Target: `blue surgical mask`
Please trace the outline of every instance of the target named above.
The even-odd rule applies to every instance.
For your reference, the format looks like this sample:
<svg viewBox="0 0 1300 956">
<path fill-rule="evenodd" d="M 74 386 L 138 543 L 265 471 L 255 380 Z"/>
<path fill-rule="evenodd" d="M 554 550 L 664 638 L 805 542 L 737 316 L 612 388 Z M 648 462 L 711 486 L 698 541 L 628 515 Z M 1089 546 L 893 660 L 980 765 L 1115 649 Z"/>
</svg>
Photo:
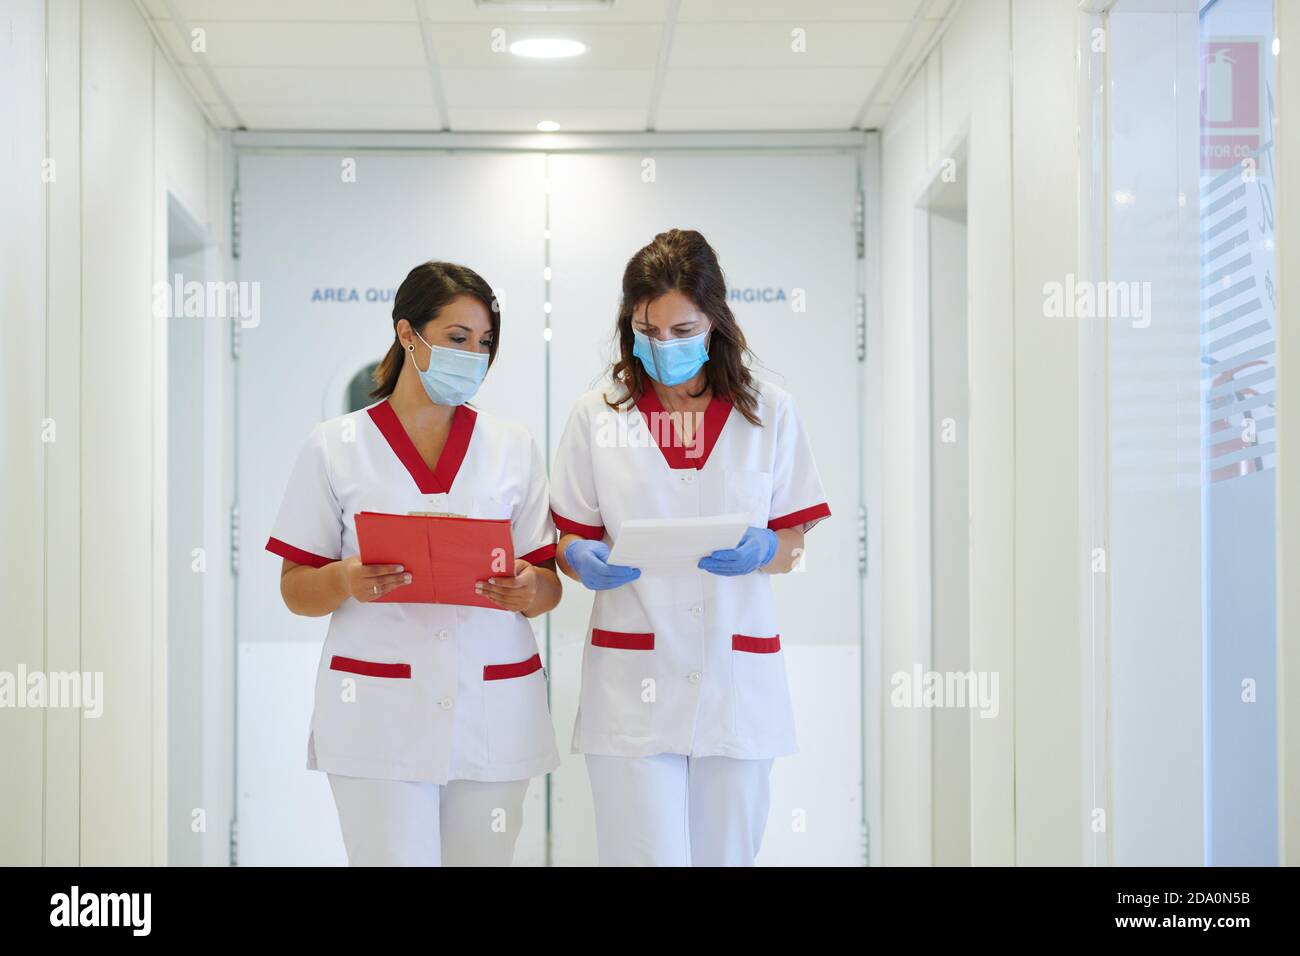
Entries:
<svg viewBox="0 0 1300 956">
<path fill-rule="evenodd" d="M 413 347 L 408 351 L 416 368 L 423 386 L 430 399 L 439 405 L 458 406 L 475 396 L 488 370 L 489 354 L 429 345 L 417 331 L 416 335 L 431 351 L 428 370 L 421 370 L 415 361 Z"/>
<path fill-rule="evenodd" d="M 634 327 L 634 354 L 641 362 L 644 369 L 654 380 L 665 386 L 677 385 L 692 379 L 709 359 L 707 339 L 709 330 L 691 337 L 671 339 L 663 341 L 653 340 Z"/>
</svg>

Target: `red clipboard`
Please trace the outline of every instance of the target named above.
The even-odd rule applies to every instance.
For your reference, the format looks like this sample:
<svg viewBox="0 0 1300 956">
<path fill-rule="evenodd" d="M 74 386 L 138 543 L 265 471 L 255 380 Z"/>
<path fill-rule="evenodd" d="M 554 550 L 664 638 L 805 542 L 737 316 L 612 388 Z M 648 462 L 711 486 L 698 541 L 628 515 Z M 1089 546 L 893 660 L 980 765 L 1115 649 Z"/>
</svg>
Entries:
<svg viewBox="0 0 1300 956">
<path fill-rule="evenodd" d="M 496 576 L 513 576 L 515 565 L 510 521 L 506 519 L 480 519 L 452 516 L 405 515 L 360 511 L 354 517 L 362 564 L 401 564 L 412 577 L 412 582 L 376 598 L 376 602 L 401 603 L 432 603 L 483 607 L 500 610 L 499 606 L 474 591 L 475 583 Z"/>
</svg>

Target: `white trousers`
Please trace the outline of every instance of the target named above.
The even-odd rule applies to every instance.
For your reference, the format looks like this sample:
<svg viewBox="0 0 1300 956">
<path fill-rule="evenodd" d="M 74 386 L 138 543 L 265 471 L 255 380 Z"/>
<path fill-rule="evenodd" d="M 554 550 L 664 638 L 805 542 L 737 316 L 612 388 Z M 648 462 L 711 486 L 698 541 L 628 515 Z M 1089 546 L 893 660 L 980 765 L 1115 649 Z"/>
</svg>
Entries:
<svg viewBox="0 0 1300 956">
<path fill-rule="evenodd" d="M 603 866 L 752 866 L 761 844 L 770 806 L 769 781 L 772 759 L 744 760 L 722 757 L 694 758 L 678 754 L 661 754 L 636 758 L 587 754 L 586 763 L 592 789 L 597 835 L 598 862 Z"/>
<path fill-rule="evenodd" d="M 530 780 L 498 782 L 455 780 L 445 785 L 355 777 L 328 774 L 350 866 L 510 866 L 521 826 L 523 801 Z"/>
</svg>

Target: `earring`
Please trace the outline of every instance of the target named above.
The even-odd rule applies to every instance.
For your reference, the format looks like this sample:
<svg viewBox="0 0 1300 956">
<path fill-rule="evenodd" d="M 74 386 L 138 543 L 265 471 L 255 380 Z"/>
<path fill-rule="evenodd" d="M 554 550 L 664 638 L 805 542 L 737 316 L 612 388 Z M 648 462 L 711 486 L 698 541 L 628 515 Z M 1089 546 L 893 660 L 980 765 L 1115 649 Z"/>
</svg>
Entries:
<svg viewBox="0 0 1300 956">
<path fill-rule="evenodd" d="M 409 344 L 407 347 L 408 352 L 414 352 L 414 348 L 413 344 Z"/>
</svg>

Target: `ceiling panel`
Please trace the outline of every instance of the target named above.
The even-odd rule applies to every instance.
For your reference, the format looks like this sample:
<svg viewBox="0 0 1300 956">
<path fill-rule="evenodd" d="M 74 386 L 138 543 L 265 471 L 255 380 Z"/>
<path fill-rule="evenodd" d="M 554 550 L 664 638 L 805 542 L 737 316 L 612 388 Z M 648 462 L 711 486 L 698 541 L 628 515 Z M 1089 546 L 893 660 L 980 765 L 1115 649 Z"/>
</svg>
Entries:
<svg viewBox="0 0 1300 956">
<path fill-rule="evenodd" d="M 668 11 L 668 0 L 616 0 L 612 7 L 581 12 L 563 11 L 550 12 L 526 11 L 489 6 L 479 7 L 471 0 L 423 0 L 427 18 L 436 22 L 457 22 L 491 24 L 544 24 L 562 21 L 600 24 L 630 22 L 663 23 Z"/>
<path fill-rule="evenodd" d="M 587 71 L 571 70 L 538 72 L 510 70 L 449 70 L 441 72 L 450 109 L 465 107 L 516 107 L 557 108 L 567 106 L 619 107 L 648 102 L 653 78 L 653 70 L 619 70 Z"/>
<path fill-rule="evenodd" d="M 418 25 L 389 23 L 307 23 L 228 21 L 201 22 L 189 21 L 191 29 L 201 27 L 206 33 L 206 53 L 191 53 L 189 37 L 183 39 L 170 24 L 164 32 L 173 55 L 183 55 L 186 62 L 197 62 L 200 58 L 211 66 L 238 67 L 253 66 L 371 68 L 411 67 L 426 68 L 427 63 Z"/>
<path fill-rule="evenodd" d="M 758 67 L 771 68 L 794 67 L 805 68 L 883 65 L 888 62 L 907 28 L 904 21 L 879 21 L 871 23 L 811 23 L 804 27 L 804 52 L 794 52 L 791 32 L 794 28 L 785 23 L 740 24 L 698 23 L 679 24 L 674 34 L 669 67 Z"/>
<path fill-rule="evenodd" d="M 192 23 L 222 21 L 347 22 L 363 21 L 417 22 L 415 3 L 411 0 L 170 0 L 179 15 Z M 167 0 L 145 0 L 145 5 L 154 17 L 164 19 L 171 16 Z"/>
<path fill-rule="evenodd" d="M 422 131 L 430 128 L 431 109 L 414 106 L 393 105 L 385 106 L 352 106 L 341 104 L 325 104 L 309 107 L 279 106 L 249 106 L 241 109 L 241 115 L 250 129 L 277 130 L 391 131 Z"/>
<path fill-rule="evenodd" d="M 646 109 L 615 109 L 598 107 L 524 108 L 456 108 L 450 109 L 451 125 L 453 129 L 468 132 L 533 131 L 537 122 L 544 119 L 559 123 L 563 132 L 632 132 L 645 130 Z"/>
<path fill-rule="evenodd" d="M 663 107 L 659 113 L 658 129 L 666 131 L 700 131 L 709 130 L 746 131 L 777 131 L 842 130 L 850 127 L 856 107 L 845 105 L 803 106 L 795 107 L 766 105 L 719 109 Z"/>
<path fill-rule="evenodd" d="M 916 14 L 923 0 L 682 0 L 679 18 L 682 22 L 701 21 L 742 22 L 749 21 L 782 21 L 795 25 L 815 21 L 894 20 L 909 20 Z"/>
<path fill-rule="evenodd" d="M 214 123 L 253 129 L 533 131 L 541 119 L 557 121 L 565 131 L 848 129 L 868 102 L 865 125 L 877 125 L 887 116 L 898 86 L 955 0 L 747 0 L 616 0 L 611 8 L 546 12 L 476 5 L 472 0 L 135 0 L 152 15 L 155 33 Z M 529 60 L 500 51 L 501 42 L 537 37 L 577 38 L 590 48 L 583 56 L 560 60 Z M 206 52 L 195 52 L 180 22 L 205 32 Z M 794 29 L 803 30 L 804 51 L 791 50 Z M 447 108 L 445 125 L 436 107 L 441 97 Z M 426 53 L 422 24 L 432 49 Z"/>
<path fill-rule="evenodd" d="M 666 77 L 661 103 L 663 108 L 674 107 L 749 105 L 808 106 L 838 103 L 860 106 L 863 99 L 862 90 L 869 89 L 882 72 L 877 66 L 849 69 L 806 70 L 788 69 L 779 71 L 755 69 L 675 70 Z"/>
<path fill-rule="evenodd" d="M 283 105 L 306 106 L 336 103 L 349 106 L 375 104 L 434 106 L 435 101 L 428 73 L 423 70 L 337 70 L 273 67 L 267 68 L 220 68 L 215 71 L 218 82 L 241 108 L 251 105 Z"/>
</svg>

